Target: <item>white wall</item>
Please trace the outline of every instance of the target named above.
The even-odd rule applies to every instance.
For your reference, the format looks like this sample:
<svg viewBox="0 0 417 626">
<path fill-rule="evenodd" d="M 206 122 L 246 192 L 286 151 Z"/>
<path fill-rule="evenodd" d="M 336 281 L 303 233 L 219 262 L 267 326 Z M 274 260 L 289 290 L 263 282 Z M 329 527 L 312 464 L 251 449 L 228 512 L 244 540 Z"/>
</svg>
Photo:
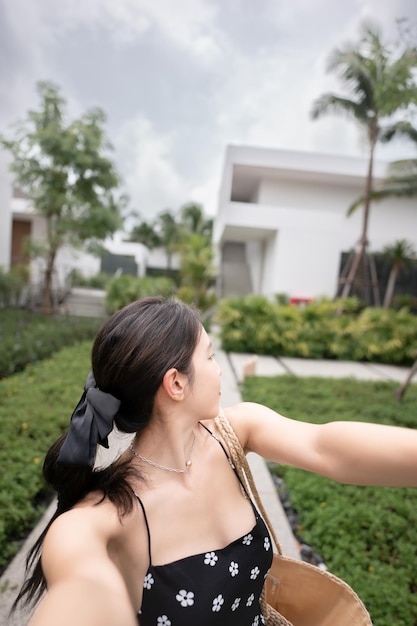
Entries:
<svg viewBox="0 0 417 626">
<path fill-rule="evenodd" d="M 263 261 L 265 244 L 261 241 L 249 241 L 246 245 L 246 260 L 250 271 L 252 288 L 255 293 L 259 293 L 261 290 L 263 274 Z"/>
<path fill-rule="evenodd" d="M 11 247 L 11 229 L 12 225 L 11 216 L 11 202 L 12 190 L 11 177 L 8 168 L 8 161 L 5 153 L 0 152 L 0 267 L 1 267 L 8 271 L 10 267 Z"/>
<path fill-rule="evenodd" d="M 362 229 L 363 211 L 361 206 L 347 218 L 347 210 L 351 203 L 363 193 L 367 160 L 232 146 L 227 150 L 219 198 L 219 210 L 215 220 L 213 240 L 215 245 L 221 246 L 224 240 L 252 242 L 248 247 L 254 291 L 268 295 L 282 292 L 291 296 L 304 297 L 335 296 L 341 252 L 353 249 L 358 243 Z M 369 250 L 376 251 L 398 239 L 406 238 L 417 248 L 417 201 L 394 198 L 372 204 L 368 228 Z M 254 184 L 258 178 L 255 202 L 230 202 L 232 184 L 245 190 L 245 181 Z M 380 183 L 386 170 L 386 163 L 375 163 L 375 184 Z"/>
</svg>

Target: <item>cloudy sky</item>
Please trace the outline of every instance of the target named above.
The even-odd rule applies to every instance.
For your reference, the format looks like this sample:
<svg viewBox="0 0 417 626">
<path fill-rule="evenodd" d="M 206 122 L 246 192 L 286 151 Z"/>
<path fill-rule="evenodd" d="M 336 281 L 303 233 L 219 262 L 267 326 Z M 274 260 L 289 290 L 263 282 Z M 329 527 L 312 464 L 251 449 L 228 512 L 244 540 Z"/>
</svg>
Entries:
<svg viewBox="0 0 417 626">
<path fill-rule="evenodd" d="M 325 72 L 327 55 L 336 46 L 357 39 L 359 24 L 365 19 L 373 19 L 388 39 L 396 37 L 395 19 L 406 17 L 417 23 L 417 4 L 415 0 L 211 0 L 0 0 L 0 132 L 4 132 L 10 123 L 24 116 L 28 108 L 37 106 L 36 81 L 51 80 L 60 86 L 71 116 L 76 116 L 95 106 L 103 108 L 107 115 L 106 132 L 114 147 L 113 156 L 131 200 L 131 206 L 147 220 L 164 209 L 176 210 L 188 201 L 200 201 L 209 215 L 215 214 L 225 148 L 228 143 L 364 156 L 364 144 L 353 123 L 331 117 L 313 122 L 309 117 L 312 101 L 325 90 L 341 91 L 337 80 Z M 398 143 L 388 149 L 381 149 L 377 156 L 385 160 L 411 155 L 410 146 Z"/>
</svg>

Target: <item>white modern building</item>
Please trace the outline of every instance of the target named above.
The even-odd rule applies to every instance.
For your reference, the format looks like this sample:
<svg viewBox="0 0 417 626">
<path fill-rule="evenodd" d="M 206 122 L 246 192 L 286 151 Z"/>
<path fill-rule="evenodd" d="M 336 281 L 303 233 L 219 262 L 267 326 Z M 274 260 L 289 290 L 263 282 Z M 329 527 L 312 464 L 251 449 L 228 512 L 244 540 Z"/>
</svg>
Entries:
<svg viewBox="0 0 417 626">
<path fill-rule="evenodd" d="M 244 295 L 250 293 L 269 295 L 282 293 L 291 298 L 308 299 L 323 296 L 335 297 L 342 252 L 349 252 L 357 243 L 361 232 L 362 210 L 358 209 L 348 218 L 347 210 L 351 203 L 363 193 L 368 164 L 366 159 L 240 146 L 229 146 L 226 151 L 220 190 L 218 213 L 215 220 L 213 240 L 217 251 L 219 271 L 219 293 L 223 296 Z M 417 200 L 392 198 L 372 205 L 368 231 L 369 251 L 377 251 L 399 239 L 408 239 L 417 249 Z M 374 184 L 379 185 L 386 174 L 387 163 L 376 162 L 374 169 Z"/>
</svg>

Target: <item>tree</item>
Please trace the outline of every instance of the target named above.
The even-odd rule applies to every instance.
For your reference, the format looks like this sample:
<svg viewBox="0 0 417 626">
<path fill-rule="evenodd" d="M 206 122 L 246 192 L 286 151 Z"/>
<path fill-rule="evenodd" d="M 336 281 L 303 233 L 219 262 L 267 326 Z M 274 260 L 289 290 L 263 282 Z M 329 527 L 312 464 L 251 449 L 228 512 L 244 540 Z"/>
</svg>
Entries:
<svg viewBox="0 0 417 626">
<path fill-rule="evenodd" d="M 117 229 L 121 223 L 120 210 L 114 193 L 119 184 L 119 177 L 111 160 L 104 155 L 110 147 L 104 134 L 105 115 L 101 109 L 92 109 L 78 119 L 67 121 L 65 100 L 61 97 L 58 87 L 49 82 L 39 82 L 36 87 L 41 101 L 39 111 L 28 111 L 26 119 L 16 123 L 13 138 L 0 137 L 0 144 L 12 153 L 13 160 L 11 166 L 17 184 L 31 199 L 36 212 L 44 217 L 46 222 L 46 239 L 42 252 L 45 263 L 42 304 L 45 312 L 51 312 L 53 307 L 52 284 L 57 253 L 64 243 L 78 245 L 87 241 L 102 240 Z"/>
<path fill-rule="evenodd" d="M 181 239 L 181 227 L 174 214 L 169 211 L 164 211 L 158 215 L 156 222 L 156 231 L 159 237 L 160 244 L 165 250 L 167 257 L 167 269 L 169 273 L 172 269 L 172 256 L 178 251 L 178 247 Z"/>
<path fill-rule="evenodd" d="M 141 243 L 150 249 L 152 249 L 160 245 L 161 241 L 153 223 L 145 221 L 141 221 L 141 222 L 133 227 L 130 233 L 130 241 L 135 242 Z"/>
<path fill-rule="evenodd" d="M 410 266 L 415 258 L 416 254 L 413 244 L 404 239 L 400 239 L 390 245 L 385 246 L 382 251 L 382 256 L 391 264 L 391 268 L 385 293 L 383 307 L 388 308 L 390 307 L 394 293 L 396 281 L 400 270 L 405 270 Z"/>
<path fill-rule="evenodd" d="M 314 102 L 311 114 L 314 120 L 328 113 L 343 114 L 352 119 L 365 131 L 368 144 L 368 168 L 362 202 L 363 209 L 362 232 L 351 265 L 348 270 L 341 297 L 348 296 L 356 277 L 360 265 L 365 266 L 365 259 L 367 255 L 369 214 L 372 194 L 374 154 L 376 146 L 384 134 L 384 125 L 398 113 L 417 103 L 417 86 L 415 82 L 413 70 L 417 65 L 417 50 L 401 43 L 397 44 L 394 48 L 383 43 L 377 29 L 371 25 L 363 24 L 358 45 L 347 44 L 343 47 L 335 49 L 330 55 L 328 63 L 328 71 L 337 73 L 348 91 L 348 96 L 325 93 Z M 357 206 L 351 207 L 350 212 L 354 210 Z"/>
<path fill-rule="evenodd" d="M 211 239 L 213 224 L 213 220 L 205 218 L 203 210 L 201 206 L 197 204 L 192 203 L 183 206 L 181 210 L 181 222 L 189 232 L 203 235 Z"/>
<path fill-rule="evenodd" d="M 211 242 L 206 235 L 198 233 L 191 233 L 183 239 L 179 249 L 181 268 L 180 266 L 181 285 L 178 295 L 187 302 L 196 306 L 201 310 L 204 311 L 214 304 L 216 297 L 214 291 L 209 290 L 214 284 L 216 273 L 213 262 L 214 254 Z"/>
</svg>

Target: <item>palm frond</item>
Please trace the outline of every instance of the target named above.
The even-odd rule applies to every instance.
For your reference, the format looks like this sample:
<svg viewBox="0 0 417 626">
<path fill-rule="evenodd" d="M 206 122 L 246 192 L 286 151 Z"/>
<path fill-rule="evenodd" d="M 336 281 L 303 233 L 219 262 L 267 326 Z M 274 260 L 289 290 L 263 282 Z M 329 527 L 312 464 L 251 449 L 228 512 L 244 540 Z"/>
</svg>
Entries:
<svg viewBox="0 0 417 626">
<path fill-rule="evenodd" d="M 366 108 L 362 106 L 362 104 L 350 99 L 331 93 L 325 93 L 313 102 L 311 113 L 312 119 L 317 119 L 323 115 L 329 113 L 341 113 L 362 123 L 366 123 L 368 118 L 366 114 Z"/>
</svg>

